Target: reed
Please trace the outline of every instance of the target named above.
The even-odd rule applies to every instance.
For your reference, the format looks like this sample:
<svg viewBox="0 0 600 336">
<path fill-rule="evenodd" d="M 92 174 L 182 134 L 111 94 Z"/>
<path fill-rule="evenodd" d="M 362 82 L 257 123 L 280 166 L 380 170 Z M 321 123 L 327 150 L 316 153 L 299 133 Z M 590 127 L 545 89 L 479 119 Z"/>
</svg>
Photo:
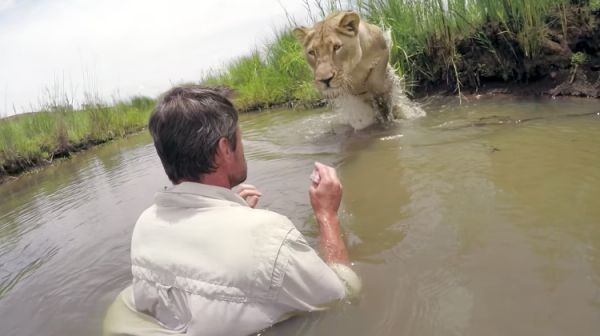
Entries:
<svg viewBox="0 0 600 336">
<path fill-rule="evenodd" d="M 520 62 L 519 58 L 533 59 L 539 56 L 551 25 L 559 25 L 565 37 L 568 23 L 566 12 L 573 4 L 568 0 L 420 0 L 365 0 L 357 2 L 362 14 L 371 22 L 379 23 L 391 30 L 393 40 L 392 61 L 399 72 L 412 82 L 439 81 L 452 84 L 460 91 L 461 68 L 458 64 L 464 55 L 457 48 L 460 42 L 468 38 L 476 39 L 479 46 L 487 50 L 498 60 L 498 53 L 490 39 L 496 37 L 481 33 L 486 24 L 499 26 L 499 39 L 519 42 L 514 47 L 518 49 L 511 52 L 515 55 L 513 62 Z M 508 79 L 512 74 L 506 73 L 504 77 Z"/>
</svg>

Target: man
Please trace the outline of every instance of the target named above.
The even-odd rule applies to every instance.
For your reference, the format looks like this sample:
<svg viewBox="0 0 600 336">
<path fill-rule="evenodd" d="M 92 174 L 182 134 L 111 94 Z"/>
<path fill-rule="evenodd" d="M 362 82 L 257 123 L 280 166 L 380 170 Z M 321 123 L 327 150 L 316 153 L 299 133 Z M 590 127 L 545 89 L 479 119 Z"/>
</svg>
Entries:
<svg viewBox="0 0 600 336">
<path fill-rule="evenodd" d="M 133 232 L 131 252 L 133 283 L 122 292 L 106 314 L 105 335 L 246 335 L 257 332 L 302 311 L 314 311 L 359 291 L 360 281 L 350 268 L 347 251 L 341 236 L 337 211 L 341 202 L 342 189 L 334 168 L 315 163 L 316 176 L 309 188 L 310 202 L 320 229 L 321 259 L 287 218 L 272 212 L 255 208 L 261 194 L 251 185 L 242 185 L 238 194 L 230 190 L 246 180 L 247 169 L 237 112 L 222 89 L 192 86 L 173 88 L 161 98 L 151 116 L 149 126 L 157 152 L 173 187 L 157 193 L 154 204 L 140 216 Z"/>
</svg>

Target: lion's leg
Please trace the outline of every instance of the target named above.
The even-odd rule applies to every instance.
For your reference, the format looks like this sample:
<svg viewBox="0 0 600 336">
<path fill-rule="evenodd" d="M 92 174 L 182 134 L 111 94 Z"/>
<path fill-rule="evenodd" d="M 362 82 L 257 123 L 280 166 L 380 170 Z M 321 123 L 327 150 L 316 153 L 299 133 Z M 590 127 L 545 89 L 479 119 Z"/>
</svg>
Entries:
<svg viewBox="0 0 600 336">
<path fill-rule="evenodd" d="M 377 120 L 381 123 L 385 123 L 394 120 L 393 107 L 393 98 L 391 94 L 394 84 L 392 79 L 389 74 L 389 71 L 393 71 L 387 63 L 387 57 L 386 62 L 382 62 L 375 65 L 375 66 L 371 71 L 371 76 L 368 77 L 367 86 L 371 95 L 371 105 L 375 111 L 377 116 Z"/>
<path fill-rule="evenodd" d="M 386 123 L 392 121 L 394 118 L 390 96 L 389 94 L 381 94 L 383 95 L 373 96 L 372 103 L 373 109 L 377 112 L 376 115 L 377 120 L 381 123 Z"/>
</svg>

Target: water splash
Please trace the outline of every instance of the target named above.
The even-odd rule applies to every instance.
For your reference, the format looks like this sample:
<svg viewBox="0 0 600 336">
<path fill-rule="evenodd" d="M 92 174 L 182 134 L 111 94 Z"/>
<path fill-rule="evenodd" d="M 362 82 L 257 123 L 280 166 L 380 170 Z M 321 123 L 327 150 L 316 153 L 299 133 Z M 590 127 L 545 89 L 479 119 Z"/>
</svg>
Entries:
<svg viewBox="0 0 600 336">
<path fill-rule="evenodd" d="M 338 114 L 340 123 L 351 125 L 355 130 L 361 130 L 374 124 L 379 121 L 389 119 L 379 115 L 380 113 L 375 106 L 379 105 L 374 102 L 370 104 L 362 98 L 347 93 L 339 96 L 332 100 L 334 109 Z M 388 99 L 383 99 L 389 103 L 388 107 L 392 113 L 392 119 L 405 119 L 412 120 L 426 116 L 426 112 L 417 103 L 410 100 L 404 93 L 402 80 L 389 65 L 388 67 L 386 80 L 390 82 L 392 87 L 389 94 Z"/>
<path fill-rule="evenodd" d="M 415 102 L 411 101 L 404 93 L 403 87 L 404 85 L 402 80 L 389 65 L 388 68 L 387 74 L 392 84 L 391 95 L 392 111 L 395 118 L 399 118 L 411 120 L 426 116 L 426 112 Z"/>
<path fill-rule="evenodd" d="M 347 94 L 336 97 L 333 101 L 333 107 L 338 116 L 340 123 L 349 125 L 356 130 L 362 130 L 378 122 L 378 113 L 373 106 L 369 104 L 362 99 L 356 96 Z M 409 100 L 402 92 L 401 88 L 392 90 L 392 111 L 394 119 L 406 119 L 411 120 L 423 117 L 426 115 L 425 111 L 416 103 Z"/>
<path fill-rule="evenodd" d="M 338 97 L 333 100 L 334 109 L 338 114 L 340 123 L 349 125 L 356 130 L 361 130 L 377 122 L 376 113 L 372 106 L 368 104 L 360 98 L 352 95 L 346 94 Z"/>
</svg>

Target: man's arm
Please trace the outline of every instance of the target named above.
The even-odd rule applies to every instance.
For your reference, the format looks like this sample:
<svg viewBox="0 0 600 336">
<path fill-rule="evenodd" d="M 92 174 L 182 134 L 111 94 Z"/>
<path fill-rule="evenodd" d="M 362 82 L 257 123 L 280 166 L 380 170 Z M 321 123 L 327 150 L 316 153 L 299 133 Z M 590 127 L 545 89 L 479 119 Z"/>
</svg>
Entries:
<svg viewBox="0 0 600 336">
<path fill-rule="evenodd" d="M 310 199 L 320 230 L 320 243 L 321 257 L 314 251 L 299 232 L 292 231 L 291 236 L 287 238 L 284 249 L 286 257 L 284 261 L 286 265 L 290 265 L 283 280 L 282 290 L 279 296 L 279 302 L 287 307 L 291 311 L 308 311 L 326 309 L 331 303 L 344 298 L 354 298 L 360 293 L 361 281 L 349 266 L 349 260 L 346 247 L 342 238 L 339 220 L 337 213 L 341 202 L 342 192 L 342 186 L 333 168 L 316 162 L 312 178 L 313 182 L 309 190 Z"/>
<path fill-rule="evenodd" d="M 343 299 L 352 299 L 358 297 L 362 288 L 360 279 L 349 266 L 335 262 L 325 262 L 309 244 L 297 229 L 292 229 L 288 234 L 277 261 L 278 266 L 285 268 L 285 275 L 282 280 L 281 289 L 277 296 L 277 302 L 282 305 L 282 312 L 291 313 L 302 311 L 312 311 L 326 309 Z"/>
<path fill-rule="evenodd" d="M 341 235 L 340 225 L 337 213 L 333 214 L 321 215 L 315 215 L 320 229 L 320 251 L 324 261 L 328 264 L 337 264 L 350 265 L 347 249 Z"/>
<path fill-rule="evenodd" d="M 346 247 L 342 237 L 339 219 L 337 213 L 341 202 L 342 194 L 342 185 L 338 178 L 334 168 L 316 162 L 314 177 L 309 192 L 311 204 L 320 230 L 320 249 L 322 257 L 327 264 L 339 264 L 348 265 L 350 264 Z"/>
</svg>

